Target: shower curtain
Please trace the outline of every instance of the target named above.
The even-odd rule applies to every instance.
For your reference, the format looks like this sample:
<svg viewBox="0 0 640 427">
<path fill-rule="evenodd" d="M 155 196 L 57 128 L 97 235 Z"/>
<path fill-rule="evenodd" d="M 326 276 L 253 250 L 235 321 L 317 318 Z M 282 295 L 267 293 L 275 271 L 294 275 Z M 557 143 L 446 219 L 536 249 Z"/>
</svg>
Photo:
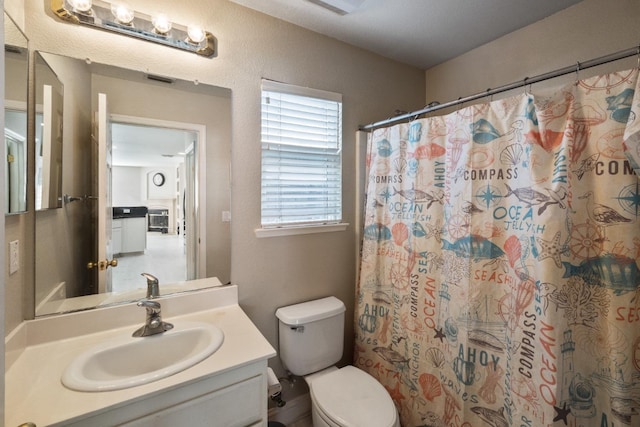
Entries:
<svg viewBox="0 0 640 427">
<path fill-rule="evenodd" d="M 640 104 L 637 69 L 577 81 L 544 98 L 526 93 L 498 101 L 467 107 L 445 116 L 426 118 L 373 131 L 368 138 L 367 166 L 368 170 L 360 279 L 357 287 L 355 364 L 378 379 L 389 392 L 399 410 L 402 426 L 456 426 L 640 426 L 640 182 L 635 171 L 640 160 Z"/>
</svg>

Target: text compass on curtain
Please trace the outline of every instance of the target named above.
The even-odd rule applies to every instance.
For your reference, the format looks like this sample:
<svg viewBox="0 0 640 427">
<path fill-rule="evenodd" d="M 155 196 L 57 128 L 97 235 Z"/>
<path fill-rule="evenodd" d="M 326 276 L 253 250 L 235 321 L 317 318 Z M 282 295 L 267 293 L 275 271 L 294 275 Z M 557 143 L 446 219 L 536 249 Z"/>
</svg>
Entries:
<svg viewBox="0 0 640 427">
<path fill-rule="evenodd" d="M 196 25 L 186 26 L 172 22 L 166 14 L 159 14 L 152 16 L 133 10 L 123 3 L 117 2 L 111 3 L 101 0 L 51 0 L 51 8 L 55 15 L 66 21 L 82 25 L 100 29 L 183 50 L 207 57 L 213 57 L 216 53 L 216 39 L 211 33 Z"/>
</svg>

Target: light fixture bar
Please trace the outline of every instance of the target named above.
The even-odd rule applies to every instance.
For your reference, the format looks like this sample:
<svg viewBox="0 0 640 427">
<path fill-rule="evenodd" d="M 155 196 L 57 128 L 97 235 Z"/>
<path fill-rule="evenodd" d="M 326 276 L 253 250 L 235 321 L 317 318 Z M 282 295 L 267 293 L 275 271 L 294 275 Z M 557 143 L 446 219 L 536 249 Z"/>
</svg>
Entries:
<svg viewBox="0 0 640 427">
<path fill-rule="evenodd" d="M 215 38 L 210 32 L 170 22 L 166 16 L 153 17 L 137 11 L 129 10 L 133 15 L 133 19 L 123 19 L 121 14 L 121 22 L 115 17 L 118 6 L 102 0 L 83 0 L 80 7 L 78 0 L 51 0 L 51 8 L 55 15 L 66 21 L 109 31 L 195 53 L 202 56 L 211 57 L 215 56 Z"/>
</svg>

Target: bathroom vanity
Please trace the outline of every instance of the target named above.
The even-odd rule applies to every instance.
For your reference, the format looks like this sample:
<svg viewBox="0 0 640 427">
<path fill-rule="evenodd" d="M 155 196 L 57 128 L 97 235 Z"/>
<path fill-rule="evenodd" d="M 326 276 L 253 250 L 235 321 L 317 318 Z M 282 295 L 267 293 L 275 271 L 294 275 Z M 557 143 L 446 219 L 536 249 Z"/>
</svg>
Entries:
<svg viewBox="0 0 640 427">
<path fill-rule="evenodd" d="M 238 305 L 237 286 L 227 285 L 155 299 L 162 304 L 162 319 L 173 324 L 176 330 L 189 323 L 209 323 L 223 331 L 224 338 L 221 346 L 203 361 L 168 377 L 133 387 L 110 391 L 84 392 L 71 390 L 61 383 L 63 371 L 78 355 L 95 346 L 133 333 L 145 321 L 145 311 L 134 303 L 42 318 L 26 322 L 9 336 L 7 343 L 6 404 L 5 426 L 16 426 L 30 421 L 39 426 L 99 426 L 114 425 L 137 426 L 267 426 L 267 360 L 277 354 Z M 220 284 L 216 279 L 211 279 L 213 284 Z"/>
</svg>

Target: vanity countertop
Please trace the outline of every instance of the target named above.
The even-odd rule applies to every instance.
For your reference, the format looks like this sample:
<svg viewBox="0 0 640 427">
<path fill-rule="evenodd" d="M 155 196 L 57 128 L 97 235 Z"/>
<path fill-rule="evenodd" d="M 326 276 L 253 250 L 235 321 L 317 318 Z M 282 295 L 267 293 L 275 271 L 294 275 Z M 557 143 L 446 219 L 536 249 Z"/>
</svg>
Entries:
<svg viewBox="0 0 640 427">
<path fill-rule="evenodd" d="M 73 391 L 63 386 L 60 379 L 65 368 L 79 353 L 101 342 L 131 333 L 144 322 L 145 311 L 134 304 L 130 304 L 56 316 L 24 322 L 22 331 L 13 338 L 24 341 L 24 345 L 7 359 L 9 368 L 6 373 L 6 426 L 15 426 L 30 421 L 39 426 L 53 425 L 94 413 L 98 413 L 153 396 L 169 389 L 181 386 L 275 356 L 275 351 L 239 306 L 236 286 L 228 285 L 157 299 L 162 305 L 163 319 L 174 324 L 179 329 L 181 322 L 199 321 L 213 323 L 224 332 L 224 343 L 214 354 L 192 367 L 171 376 L 148 384 L 121 390 L 101 392 L 83 392 Z"/>
</svg>

